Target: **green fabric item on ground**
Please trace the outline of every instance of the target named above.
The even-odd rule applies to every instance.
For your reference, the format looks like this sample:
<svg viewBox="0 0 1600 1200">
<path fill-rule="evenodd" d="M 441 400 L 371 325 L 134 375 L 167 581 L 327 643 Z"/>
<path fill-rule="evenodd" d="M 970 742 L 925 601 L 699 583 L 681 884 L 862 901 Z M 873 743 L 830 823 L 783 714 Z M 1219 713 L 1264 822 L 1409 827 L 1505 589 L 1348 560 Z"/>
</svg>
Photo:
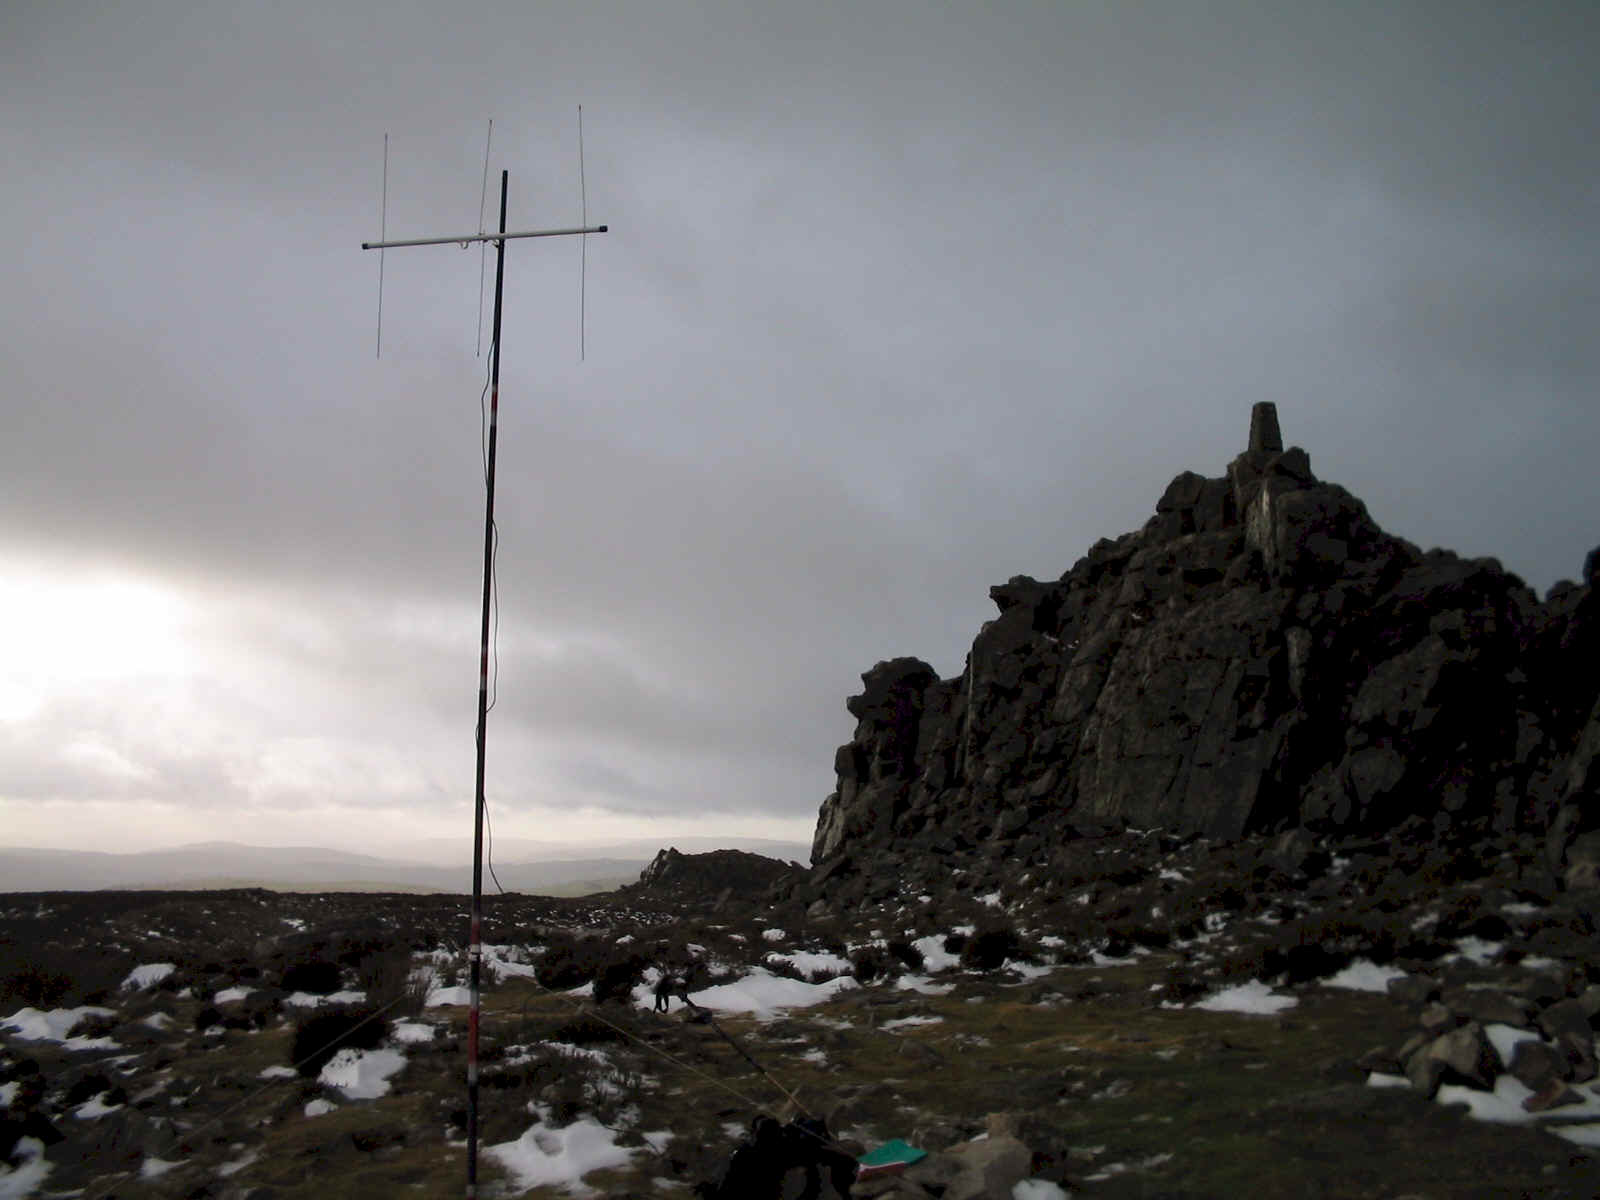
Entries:
<svg viewBox="0 0 1600 1200">
<path fill-rule="evenodd" d="M 880 1168 L 897 1165 L 910 1165 L 925 1157 L 927 1152 L 912 1146 L 898 1138 L 889 1141 L 862 1156 L 858 1160 L 863 1168 Z"/>
</svg>

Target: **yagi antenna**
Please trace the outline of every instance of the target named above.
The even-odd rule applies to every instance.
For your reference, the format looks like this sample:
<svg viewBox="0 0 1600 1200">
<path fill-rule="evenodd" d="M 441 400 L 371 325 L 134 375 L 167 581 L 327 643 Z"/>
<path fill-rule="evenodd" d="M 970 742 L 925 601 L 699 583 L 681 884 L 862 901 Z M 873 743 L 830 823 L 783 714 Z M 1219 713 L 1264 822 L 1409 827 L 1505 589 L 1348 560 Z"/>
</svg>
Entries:
<svg viewBox="0 0 1600 1200">
<path fill-rule="evenodd" d="M 495 244 L 497 264 L 492 322 L 489 421 L 485 474 L 486 493 L 480 634 L 480 682 L 477 711 L 473 880 L 469 954 L 470 978 L 468 1045 L 468 1148 L 466 1197 L 475 1200 L 477 1193 L 479 1050 L 483 851 L 486 807 L 484 790 L 489 677 L 490 627 L 495 540 L 494 513 L 498 399 L 502 343 L 502 304 L 506 242 L 510 240 L 608 233 L 608 225 L 507 232 L 508 171 L 501 171 L 499 231 L 386 240 L 387 140 L 386 136 L 384 229 L 379 241 L 361 243 L 362 250 L 380 250 L 380 314 L 382 253 L 385 249 L 433 245 Z"/>
</svg>

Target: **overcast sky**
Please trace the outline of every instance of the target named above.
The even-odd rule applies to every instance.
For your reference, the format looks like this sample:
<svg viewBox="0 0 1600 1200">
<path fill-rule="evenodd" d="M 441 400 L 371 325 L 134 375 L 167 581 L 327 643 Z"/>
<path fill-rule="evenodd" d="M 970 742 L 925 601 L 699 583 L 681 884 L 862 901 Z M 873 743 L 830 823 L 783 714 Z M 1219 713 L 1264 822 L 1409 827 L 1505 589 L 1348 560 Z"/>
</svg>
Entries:
<svg viewBox="0 0 1600 1200">
<path fill-rule="evenodd" d="M 1098 538 L 1138 527 L 1179 470 L 1218 474 L 1244 444 L 1252 402 L 1276 401 L 1285 436 L 1399 536 L 1501 560 L 1542 593 L 1600 542 L 1596 23 L 1590 3 L 906 3 L 260 4 L 6 0 L 0 24 L 0 844 L 131 850 L 213 838 L 381 851 L 433 836 L 470 843 L 481 547 L 479 252 L 445 245 L 386 254 L 381 360 L 374 358 L 380 211 L 384 133 L 389 133 L 388 235 L 450 234 L 478 228 L 486 119 L 494 118 L 490 182 L 509 169 L 512 228 L 577 225 L 581 210 L 576 106 L 583 104 L 588 217 L 612 230 L 587 239 L 587 359 L 579 361 L 579 240 L 508 245 L 499 453 L 499 696 L 489 729 L 488 795 L 499 835 L 563 840 L 718 833 L 809 839 L 861 672 L 882 658 L 915 653 L 952 676 L 1006 577 L 1058 577 Z"/>
</svg>

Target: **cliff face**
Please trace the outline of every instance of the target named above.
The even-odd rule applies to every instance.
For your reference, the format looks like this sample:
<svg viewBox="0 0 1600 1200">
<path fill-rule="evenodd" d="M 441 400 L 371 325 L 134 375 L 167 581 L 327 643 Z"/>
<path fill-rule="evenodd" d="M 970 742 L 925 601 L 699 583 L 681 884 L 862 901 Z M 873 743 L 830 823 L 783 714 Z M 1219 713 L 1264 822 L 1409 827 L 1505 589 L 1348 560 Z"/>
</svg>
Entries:
<svg viewBox="0 0 1600 1200">
<path fill-rule="evenodd" d="M 929 848 L 1128 825 L 1225 838 L 1286 827 L 1375 832 L 1421 815 L 1441 834 L 1456 826 L 1549 832 L 1554 867 L 1600 823 L 1600 590 L 1600 550 L 1588 556 L 1583 584 L 1557 584 L 1544 603 L 1496 561 L 1421 550 L 1380 530 L 1356 497 L 1315 477 L 1305 450 L 1282 448 L 1274 406 L 1256 405 L 1248 449 L 1214 479 L 1187 472 L 1172 480 L 1143 529 L 1097 545 L 1054 583 L 1020 576 L 990 589 L 1000 613 L 977 633 L 962 676 L 944 681 L 923 661 L 905 658 L 879 663 L 863 675 L 864 691 L 847 701 L 857 732 L 836 754 L 837 790 L 822 806 L 813 849 L 814 863 L 889 841 Z"/>
</svg>

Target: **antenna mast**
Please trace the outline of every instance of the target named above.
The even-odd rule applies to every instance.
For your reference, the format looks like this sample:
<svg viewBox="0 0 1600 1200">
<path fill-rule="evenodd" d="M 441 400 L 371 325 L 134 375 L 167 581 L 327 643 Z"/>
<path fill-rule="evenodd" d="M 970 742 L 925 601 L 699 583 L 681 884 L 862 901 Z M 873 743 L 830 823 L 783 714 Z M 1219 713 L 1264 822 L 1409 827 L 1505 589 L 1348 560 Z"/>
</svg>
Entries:
<svg viewBox="0 0 1600 1200">
<path fill-rule="evenodd" d="M 501 173 L 499 232 L 362 243 L 363 250 L 446 244 L 495 243 L 497 259 L 492 327 L 489 426 L 485 479 L 486 491 L 480 645 L 480 681 L 477 712 L 473 879 L 469 953 L 470 985 L 468 1046 L 468 1119 L 467 1200 L 477 1199 L 479 1052 L 483 849 L 485 814 L 485 774 L 489 668 L 489 649 L 495 533 L 494 508 L 505 242 L 515 239 L 609 232 L 608 225 L 507 233 L 508 170 Z"/>
</svg>

